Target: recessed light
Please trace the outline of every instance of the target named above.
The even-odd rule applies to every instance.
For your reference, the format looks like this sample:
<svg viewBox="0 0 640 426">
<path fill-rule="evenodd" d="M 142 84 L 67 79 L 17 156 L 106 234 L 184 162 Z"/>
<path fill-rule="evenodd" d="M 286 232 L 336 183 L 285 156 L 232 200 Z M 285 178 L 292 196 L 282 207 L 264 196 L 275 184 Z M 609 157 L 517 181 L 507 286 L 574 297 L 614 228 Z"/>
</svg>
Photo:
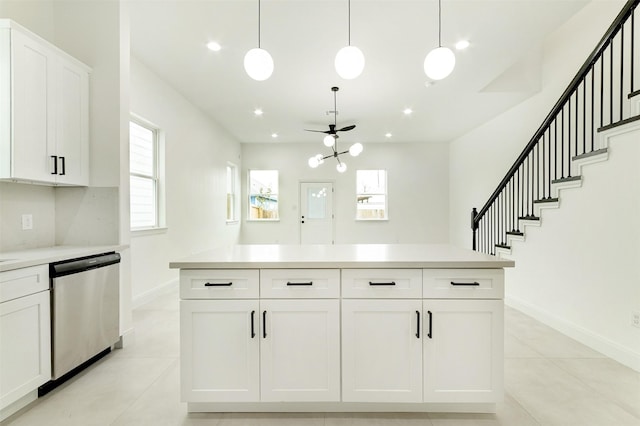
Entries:
<svg viewBox="0 0 640 426">
<path fill-rule="evenodd" d="M 405 108 L 403 111 L 404 115 L 411 115 L 413 111 L 411 108 Z"/>
<path fill-rule="evenodd" d="M 214 41 L 209 41 L 211 42 L 207 43 L 207 48 L 211 50 L 216 52 L 221 50 L 221 46 L 218 42 Z"/>
<path fill-rule="evenodd" d="M 467 40 L 460 40 L 455 44 L 455 48 L 458 50 L 463 50 L 469 47 L 470 46 L 470 42 Z"/>
<path fill-rule="evenodd" d="M 387 138 L 391 138 L 392 137 L 392 133 L 389 132 L 385 134 L 386 139 Z"/>
<path fill-rule="evenodd" d="M 276 137 L 277 139 L 278 135 L 277 133 L 273 133 L 272 132 L 271 137 L 275 139 Z"/>
<path fill-rule="evenodd" d="M 263 115 L 263 110 L 259 108 L 256 108 L 254 111 L 254 115 L 259 116 Z"/>
</svg>

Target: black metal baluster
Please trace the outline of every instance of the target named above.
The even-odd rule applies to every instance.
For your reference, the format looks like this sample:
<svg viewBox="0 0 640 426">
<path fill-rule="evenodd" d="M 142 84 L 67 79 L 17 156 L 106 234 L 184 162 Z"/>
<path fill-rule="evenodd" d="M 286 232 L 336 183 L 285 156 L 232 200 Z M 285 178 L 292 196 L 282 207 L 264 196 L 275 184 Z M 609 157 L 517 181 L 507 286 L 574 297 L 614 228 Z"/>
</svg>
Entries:
<svg viewBox="0 0 640 426">
<path fill-rule="evenodd" d="M 583 146 L 582 154 L 586 153 L 586 107 L 587 103 L 586 92 L 586 77 L 584 78 L 582 82 L 583 92 L 583 105 L 582 128 L 582 135 Z"/>
<path fill-rule="evenodd" d="M 620 93 L 619 100 L 620 116 L 620 120 L 624 119 L 623 118 L 623 105 L 624 89 L 623 85 L 624 77 L 624 27 L 622 23 L 620 26 Z"/>
<path fill-rule="evenodd" d="M 575 154 L 578 155 L 578 151 L 579 129 L 579 121 L 578 112 L 579 108 L 578 99 L 579 92 L 577 89 L 575 92 L 576 97 L 575 110 L 575 133 L 574 138 L 575 150 Z"/>
<path fill-rule="evenodd" d="M 599 59 L 601 67 L 600 74 L 600 120 L 599 127 L 603 127 L 604 120 L 603 116 L 604 108 L 604 50 Z"/>
<path fill-rule="evenodd" d="M 546 169 L 545 165 L 546 137 L 546 131 L 542 136 L 542 179 L 543 195 L 543 199 L 546 199 Z"/>
<path fill-rule="evenodd" d="M 630 46 L 630 93 L 634 93 L 634 66 L 635 54 L 634 45 L 635 37 L 634 24 L 635 8 L 631 15 L 631 22 L 630 27 L 631 25 Z"/>
<path fill-rule="evenodd" d="M 614 119 L 614 105 L 613 94 L 614 90 L 613 83 L 613 77 L 614 73 L 613 66 L 614 39 L 612 37 L 610 44 L 610 81 L 610 120 L 609 124 L 612 124 Z"/>
<path fill-rule="evenodd" d="M 594 101 L 595 97 L 594 90 L 594 75 L 595 71 L 593 66 L 592 66 L 590 71 L 591 75 L 591 119 L 590 124 L 591 134 L 590 139 L 591 137 L 591 151 L 594 151 L 594 133 L 595 129 L 594 114 Z"/>
<path fill-rule="evenodd" d="M 517 172 L 517 190 L 516 211 L 516 215 L 519 219 L 520 216 L 520 193 L 521 195 L 520 188 L 520 170 L 518 167 Z M 519 225 L 519 220 L 517 222 L 517 231 L 520 232 Z"/>
</svg>

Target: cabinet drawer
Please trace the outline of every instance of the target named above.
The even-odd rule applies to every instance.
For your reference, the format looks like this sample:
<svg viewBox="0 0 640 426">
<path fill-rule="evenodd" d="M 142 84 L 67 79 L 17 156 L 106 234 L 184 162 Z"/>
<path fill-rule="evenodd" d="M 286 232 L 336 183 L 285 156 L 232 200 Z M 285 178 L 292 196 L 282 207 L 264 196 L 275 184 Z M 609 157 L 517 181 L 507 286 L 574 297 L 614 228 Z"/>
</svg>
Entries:
<svg viewBox="0 0 640 426">
<path fill-rule="evenodd" d="M 180 295 L 182 299 L 236 299 L 259 298 L 259 270 L 226 270 L 186 269 L 180 271 Z"/>
<path fill-rule="evenodd" d="M 423 272 L 423 294 L 424 298 L 467 298 L 490 299 L 502 299 L 504 296 L 504 273 L 502 269 L 425 269 Z"/>
<path fill-rule="evenodd" d="M 342 295 L 346 298 L 422 298 L 422 271 L 419 269 L 344 269 L 342 272 Z"/>
<path fill-rule="evenodd" d="M 0 272 L 0 302 L 3 302 L 39 292 L 45 290 L 49 290 L 49 268 L 48 264 Z"/>
<path fill-rule="evenodd" d="M 340 270 L 336 269 L 264 269 L 260 271 L 260 296 L 263 298 L 339 298 L 340 292 Z"/>
</svg>

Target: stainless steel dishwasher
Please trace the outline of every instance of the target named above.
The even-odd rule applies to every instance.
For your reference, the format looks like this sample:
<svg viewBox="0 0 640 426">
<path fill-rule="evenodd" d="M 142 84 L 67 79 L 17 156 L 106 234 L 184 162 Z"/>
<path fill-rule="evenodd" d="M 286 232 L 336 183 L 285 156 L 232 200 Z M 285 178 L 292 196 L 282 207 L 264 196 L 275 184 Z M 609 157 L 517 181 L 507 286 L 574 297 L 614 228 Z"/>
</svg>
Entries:
<svg viewBox="0 0 640 426">
<path fill-rule="evenodd" d="M 58 379 L 104 351 L 108 351 L 119 339 L 119 271 L 120 255 L 114 252 L 64 261 L 50 264 L 52 336 L 52 380 Z"/>
</svg>

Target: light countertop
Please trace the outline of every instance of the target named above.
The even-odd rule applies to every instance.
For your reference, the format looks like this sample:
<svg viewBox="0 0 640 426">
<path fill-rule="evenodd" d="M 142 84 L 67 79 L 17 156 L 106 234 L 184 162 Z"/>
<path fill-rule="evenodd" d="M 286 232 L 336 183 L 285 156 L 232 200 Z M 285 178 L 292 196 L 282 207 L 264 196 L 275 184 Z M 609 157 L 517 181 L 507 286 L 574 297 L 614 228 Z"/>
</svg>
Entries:
<svg viewBox="0 0 640 426">
<path fill-rule="evenodd" d="M 101 246 L 58 246 L 7 252 L 0 252 L 0 272 L 5 271 L 33 266 L 70 259 L 108 252 L 120 251 L 128 247 L 124 245 L 105 245 Z"/>
<path fill-rule="evenodd" d="M 346 244 L 344 245 L 235 245 L 193 255 L 170 263 L 170 268 L 189 269 L 205 269 L 210 268 L 227 269 L 250 268 L 456 268 L 495 268 L 512 267 L 516 264 L 512 260 L 504 259 L 446 244 Z"/>
</svg>

